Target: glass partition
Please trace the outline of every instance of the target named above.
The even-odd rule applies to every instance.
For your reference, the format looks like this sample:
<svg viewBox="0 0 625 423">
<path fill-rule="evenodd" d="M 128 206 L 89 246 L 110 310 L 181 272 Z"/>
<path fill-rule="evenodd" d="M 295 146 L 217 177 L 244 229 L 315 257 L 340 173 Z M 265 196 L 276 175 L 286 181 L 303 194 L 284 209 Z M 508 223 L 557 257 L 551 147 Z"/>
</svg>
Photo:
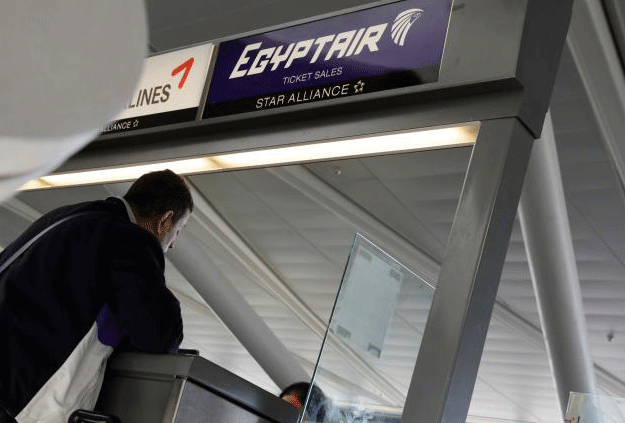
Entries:
<svg viewBox="0 0 625 423">
<path fill-rule="evenodd" d="M 625 422 L 625 398 L 620 398 L 594 395 L 572 392 L 570 396 L 566 414 L 565 423 L 620 423 Z"/>
<path fill-rule="evenodd" d="M 399 421 L 413 372 L 397 364 L 408 359 L 415 363 L 432 300 L 434 290 L 413 272 L 358 233 L 354 239 L 312 379 L 314 386 L 320 388 L 321 396 L 318 391 L 310 392 L 300 422 L 362 423 L 390 423 Z"/>
</svg>

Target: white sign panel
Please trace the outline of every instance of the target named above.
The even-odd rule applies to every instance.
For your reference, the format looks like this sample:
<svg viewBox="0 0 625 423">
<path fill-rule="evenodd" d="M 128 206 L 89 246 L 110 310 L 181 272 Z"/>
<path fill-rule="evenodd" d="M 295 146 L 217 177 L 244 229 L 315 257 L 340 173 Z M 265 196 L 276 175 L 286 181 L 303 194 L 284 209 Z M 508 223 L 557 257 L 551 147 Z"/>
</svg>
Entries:
<svg viewBox="0 0 625 423">
<path fill-rule="evenodd" d="M 205 44 L 150 57 L 146 59 L 143 73 L 137 88 L 130 98 L 126 108 L 114 121 L 104 128 L 103 133 L 117 132 L 163 125 L 193 120 L 196 118 L 205 85 L 213 49 L 213 44 Z"/>
</svg>

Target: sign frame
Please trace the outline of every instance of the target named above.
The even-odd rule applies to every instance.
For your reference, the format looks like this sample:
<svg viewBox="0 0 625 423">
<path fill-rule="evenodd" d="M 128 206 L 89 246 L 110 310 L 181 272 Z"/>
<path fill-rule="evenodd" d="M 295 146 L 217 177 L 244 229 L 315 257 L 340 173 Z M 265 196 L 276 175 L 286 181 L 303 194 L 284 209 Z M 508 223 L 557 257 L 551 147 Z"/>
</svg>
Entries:
<svg viewBox="0 0 625 423">
<path fill-rule="evenodd" d="M 232 39 L 221 42 L 215 57 L 215 65 L 205 106 L 204 119 L 319 101 L 324 101 L 372 92 L 436 82 L 441 65 L 452 7 L 452 0 L 402 0 L 370 6 L 357 10 Z"/>
<path fill-rule="evenodd" d="M 208 42 L 194 45 L 179 49 L 174 49 L 149 55 L 144 62 L 144 71 L 125 109 L 103 128 L 102 135 L 122 133 L 144 129 L 194 121 L 198 119 L 206 94 L 215 48 L 214 43 Z M 175 103 L 164 106 L 167 101 Z"/>
</svg>

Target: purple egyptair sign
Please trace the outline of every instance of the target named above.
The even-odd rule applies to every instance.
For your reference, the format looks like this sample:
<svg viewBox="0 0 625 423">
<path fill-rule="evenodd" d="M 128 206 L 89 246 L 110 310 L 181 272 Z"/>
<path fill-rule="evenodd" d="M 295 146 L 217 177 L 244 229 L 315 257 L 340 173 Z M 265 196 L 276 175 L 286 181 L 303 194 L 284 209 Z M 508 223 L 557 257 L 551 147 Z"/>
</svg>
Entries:
<svg viewBox="0 0 625 423">
<path fill-rule="evenodd" d="M 437 81 L 453 0 L 405 0 L 321 20 L 225 42 L 220 45 L 205 109 L 204 117 L 243 112 L 339 97 Z"/>
</svg>

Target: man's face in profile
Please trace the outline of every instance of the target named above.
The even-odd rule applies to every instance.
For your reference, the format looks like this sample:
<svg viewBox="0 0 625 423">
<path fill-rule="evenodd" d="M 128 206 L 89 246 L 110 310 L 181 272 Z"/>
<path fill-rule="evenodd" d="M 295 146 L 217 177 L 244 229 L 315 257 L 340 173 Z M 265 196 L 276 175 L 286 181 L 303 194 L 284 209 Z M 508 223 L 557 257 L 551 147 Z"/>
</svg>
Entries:
<svg viewBox="0 0 625 423">
<path fill-rule="evenodd" d="M 190 212 L 187 210 L 183 216 L 174 223 L 173 211 L 167 219 L 164 226 L 165 230 L 157 237 L 163 249 L 164 254 L 171 248 L 173 248 L 176 241 L 179 237 L 183 229 L 186 225 L 190 217 Z"/>
</svg>

